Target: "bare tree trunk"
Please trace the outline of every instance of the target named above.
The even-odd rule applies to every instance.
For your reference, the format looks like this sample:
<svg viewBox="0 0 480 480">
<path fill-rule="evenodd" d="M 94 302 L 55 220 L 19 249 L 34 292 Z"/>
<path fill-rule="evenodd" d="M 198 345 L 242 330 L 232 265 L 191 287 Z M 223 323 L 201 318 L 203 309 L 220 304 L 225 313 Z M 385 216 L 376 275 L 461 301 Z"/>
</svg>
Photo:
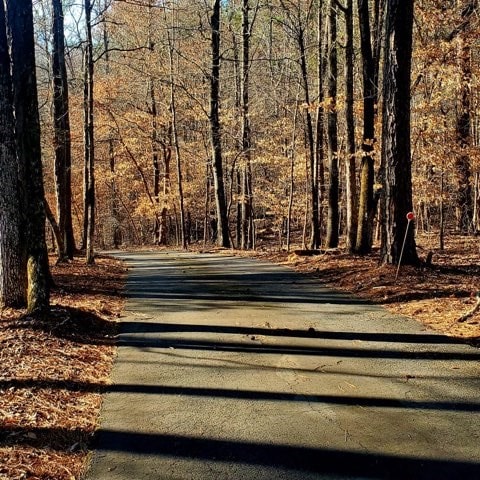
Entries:
<svg viewBox="0 0 480 480">
<path fill-rule="evenodd" d="M 111 130 L 108 137 L 108 150 L 109 158 L 110 180 L 109 184 L 110 192 L 109 207 L 110 219 L 110 223 L 108 226 L 108 241 L 107 243 L 117 249 L 121 242 L 120 215 L 120 205 L 122 202 L 119 196 L 115 175 L 116 175 L 116 160 L 114 146 L 114 141 L 115 139 L 113 130 Z M 110 57 L 109 52 L 110 44 L 107 26 L 107 22 L 103 22 L 103 44 L 105 55 L 105 75 L 108 77 L 110 73 Z M 137 236 L 136 228 L 133 223 L 133 236 Z M 130 213 L 127 209 L 127 215 L 130 221 L 131 221 Z"/>
<path fill-rule="evenodd" d="M 325 194 L 325 171 L 324 161 L 325 153 L 324 143 L 325 123 L 325 109 L 323 105 L 324 97 L 324 84 L 323 80 L 325 72 L 323 30 L 323 2 L 319 2 L 317 16 L 317 76 L 318 88 L 317 92 L 318 98 L 318 104 L 315 123 L 315 162 L 314 169 L 317 174 L 317 178 L 316 182 L 317 186 L 318 206 L 318 244 L 316 248 L 320 248 L 321 244 L 321 239 L 323 219 L 323 213 L 322 200 Z"/>
<path fill-rule="evenodd" d="M 220 121 L 219 116 L 219 85 L 220 63 L 220 14 L 221 0 L 214 0 L 213 5 L 213 11 L 211 17 L 211 38 L 212 66 L 210 80 L 211 84 L 210 113 L 210 119 L 213 160 L 212 166 L 216 207 L 217 236 L 216 241 L 218 246 L 229 248 L 230 242 L 224 184 L 223 171 L 222 148 L 221 142 L 222 138 Z"/>
<path fill-rule="evenodd" d="M 95 223 L 95 173 L 94 169 L 95 165 L 94 138 L 94 94 L 93 90 L 94 84 L 94 68 L 93 51 L 92 28 L 91 15 L 92 9 L 91 0 L 84 0 L 86 28 L 87 39 L 85 49 L 85 74 L 84 97 L 84 130 L 85 178 L 84 182 L 85 186 L 84 199 L 85 232 L 86 264 L 94 264 L 94 245 Z"/>
<path fill-rule="evenodd" d="M 62 254 L 65 250 L 64 242 L 64 238 L 62 234 L 58 224 L 52 211 L 46 200 L 45 201 L 45 207 L 46 217 L 51 227 L 54 236 L 54 240 L 56 244 L 57 248 L 57 255 L 58 253 L 57 263 L 65 261 L 65 258 Z"/>
<path fill-rule="evenodd" d="M 49 309 L 49 282 L 50 276 L 45 235 L 45 222 L 44 193 L 37 92 L 34 42 L 32 0 L 7 0 L 8 25 L 11 38 L 11 50 L 17 149 L 20 166 L 20 182 L 25 185 L 23 210 L 24 214 L 24 229 L 26 233 L 27 271 L 28 278 L 27 307 L 29 312 L 42 312 Z"/>
<path fill-rule="evenodd" d="M 471 56 L 471 48 L 469 42 L 465 39 L 463 34 L 460 34 L 459 61 L 462 76 L 461 85 L 461 96 L 456 130 L 457 136 L 457 142 L 461 152 L 457 156 L 455 164 L 457 180 L 456 212 L 457 222 L 457 230 L 463 233 L 467 233 L 471 231 L 473 219 L 473 206 L 471 176 L 471 164 L 470 155 L 466 152 L 471 145 L 471 89 L 472 79 Z M 476 12 L 478 5 L 476 0 L 466 0 L 462 13 L 463 26 L 462 33 L 469 29 L 471 16 Z"/>
<path fill-rule="evenodd" d="M 175 151 L 175 155 L 177 170 L 177 185 L 179 197 L 180 229 L 180 240 L 183 249 L 187 249 L 188 243 L 186 228 L 183 186 L 182 170 L 180 149 L 177 128 L 176 92 L 174 70 L 174 40 L 173 36 L 175 29 L 174 23 L 172 20 L 172 33 L 167 30 L 168 49 L 169 53 L 170 87 L 170 106 L 173 142 Z M 172 19 L 173 17 L 173 10 L 172 12 Z"/>
<path fill-rule="evenodd" d="M 294 198 L 295 184 L 295 179 L 294 175 L 295 169 L 295 152 L 297 128 L 298 100 L 298 94 L 295 105 L 295 108 L 293 121 L 292 138 L 290 148 L 287 144 L 287 155 L 290 160 L 290 166 L 289 197 L 287 214 L 286 235 L 286 247 L 288 253 L 290 251 L 291 235 L 291 231 L 292 211 Z"/>
<path fill-rule="evenodd" d="M 363 125 L 362 158 L 360 174 L 360 189 L 358 211 L 357 233 L 355 249 L 358 253 L 365 254 L 371 252 L 373 233 L 373 222 L 377 203 L 374 190 L 374 165 L 376 140 L 375 135 L 375 129 L 376 107 L 378 95 L 378 71 L 380 48 L 380 37 L 381 19 L 383 8 L 383 0 L 375 0 L 375 26 L 373 34 L 374 38 L 372 43 L 372 32 L 370 26 L 370 13 L 368 0 L 358 0 L 358 11 L 362 54 L 363 92 Z"/>
<path fill-rule="evenodd" d="M 53 49 L 52 62 L 53 84 L 53 113 L 55 160 L 54 167 L 56 196 L 57 222 L 62 238 L 63 251 L 59 252 L 59 260 L 68 258 L 72 260 L 75 249 L 75 244 L 73 232 L 72 215 L 71 161 L 71 149 L 68 82 L 65 58 L 63 12 L 61 0 L 52 0 L 53 26 Z"/>
<path fill-rule="evenodd" d="M 327 131 L 327 140 L 329 167 L 329 182 L 327 226 L 327 231 L 326 244 L 328 248 L 337 248 L 339 240 L 339 180 L 338 157 L 337 118 L 337 107 L 336 103 L 337 91 L 337 9 L 336 0 L 330 0 L 328 16 L 329 39 L 328 48 L 328 94 L 330 105 L 329 104 Z"/>
<path fill-rule="evenodd" d="M 4 3 L 0 0 L 0 137 L 1 141 L 0 156 L 0 292 L 0 308 L 7 307 L 21 307 L 25 305 L 26 301 L 27 280 L 21 234 L 21 207 L 18 176 L 18 165 L 15 141 L 15 124 L 13 110 L 13 96 L 10 59 L 6 33 Z"/>
<path fill-rule="evenodd" d="M 318 166 L 315 153 L 315 144 L 313 130 L 313 123 L 310 108 L 305 109 L 306 128 L 309 160 L 310 178 L 310 212 L 311 216 L 310 225 L 311 230 L 310 235 L 310 248 L 314 249 L 319 248 L 321 240 L 320 235 L 319 210 L 318 199 L 319 201 L 318 178 Z M 300 55 L 300 63 L 302 79 L 302 84 L 304 92 L 306 105 L 310 107 L 310 92 L 308 79 L 307 60 L 306 56 L 304 32 L 305 27 L 299 24 L 298 29 L 297 39 Z"/>
<path fill-rule="evenodd" d="M 346 47 L 345 54 L 346 58 L 345 73 L 346 103 L 345 111 L 346 123 L 346 149 L 347 153 L 346 164 L 346 175 L 347 233 L 347 248 L 351 253 L 355 248 L 357 229 L 357 214 L 356 169 L 355 124 L 354 121 L 354 48 L 353 25 L 353 11 L 352 0 L 347 0 L 345 13 L 346 31 Z"/>
<path fill-rule="evenodd" d="M 251 164 L 251 131 L 249 115 L 249 81 L 250 59 L 250 44 L 251 28 L 249 16 L 249 0 L 243 0 L 242 13 L 242 51 L 241 80 L 240 84 L 241 90 L 241 113 L 242 135 L 242 148 L 243 162 L 241 166 L 241 225 L 240 248 L 245 250 L 252 248 L 253 244 L 252 231 L 251 225 L 253 221 L 252 181 Z"/>
<path fill-rule="evenodd" d="M 160 202 L 160 180 L 159 147 L 157 119 L 157 107 L 156 103 L 154 79 L 151 76 L 148 81 L 149 87 L 150 104 L 149 109 L 151 124 L 151 130 L 150 134 L 153 174 L 153 195 L 155 212 L 154 217 L 154 244 L 159 245 L 166 243 L 165 235 L 160 234 L 162 230 L 161 219 L 161 215 L 158 215 L 158 209 Z M 148 42 L 152 45 L 153 45 L 153 42 Z"/>
<path fill-rule="evenodd" d="M 148 80 L 149 109 L 150 121 L 150 143 L 153 172 L 153 200 L 154 216 L 153 243 L 157 245 L 166 245 L 167 241 L 164 221 L 166 217 L 167 208 L 165 203 L 160 210 L 160 182 L 161 177 L 159 151 L 159 146 L 160 142 L 158 130 L 158 115 L 154 74 L 150 74 Z M 152 37 L 153 31 L 152 20 L 153 22 L 153 1 L 149 0 L 148 5 L 148 33 L 147 37 L 148 59 L 148 67 L 151 71 L 154 67 L 153 55 L 155 48 L 155 44 Z M 164 190 L 165 188 L 165 177 L 164 179 Z"/>
<path fill-rule="evenodd" d="M 382 155 L 385 167 L 384 188 L 385 194 L 382 198 L 384 202 L 385 221 L 384 232 L 382 236 L 382 260 L 387 263 L 398 264 L 405 239 L 402 262 L 406 264 L 418 264 L 413 224 L 408 228 L 407 213 L 413 210 L 412 195 L 410 129 L 410 83 L 412 48 L 413 0 L 387 0 L 387 14 L 383 86 L 384 96 L 382 134 Z"/>
<path fill-rule="evenodd" d="M 209 228 L 209 223 L 210 201 L 210 183 L 209 166 L 207 162 L 206 166 L 205 179 L 205 189 L 204 212 L 204 227 L 203 244 L 205 247 L 208 242 L 209 234 L 208 236 Z"/>
</svg>

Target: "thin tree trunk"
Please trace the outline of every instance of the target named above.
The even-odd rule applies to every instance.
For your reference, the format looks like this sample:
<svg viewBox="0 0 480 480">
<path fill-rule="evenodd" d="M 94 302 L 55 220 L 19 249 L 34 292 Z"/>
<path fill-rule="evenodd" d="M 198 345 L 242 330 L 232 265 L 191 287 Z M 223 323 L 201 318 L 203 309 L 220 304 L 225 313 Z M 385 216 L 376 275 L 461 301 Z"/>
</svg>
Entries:
<svg viewBox="0 0 480 480">
<path fill-rule="evenodd" d="M 92 9 L 91 0 L 84 0 L 86 28 L 87 39 L 85 49 L 85 79 L 84 102 L 84 124 L 85 172 L 86 176 L 85 181 L 84 215 L 86 219 L 84 224 L 85 232 L 86 264 L 94 264 L 94 245 L 95 223 L 95 174 L 94 129 L 94 94 L 93 90 L 94 84 L 94 68 L 93 51 L 92 28 L 91 15 Z"/>
<path fill-rule="evenodd" d="M 295 179 L 294 175 L 295 169 L 296 135 L 297 125 L 298 103 L 298 94 L 297 99 L 295 104 L 295 108 L 293 121 L 292 138 L 290 147 L 287 151 L 287 155 L 290 160 L 290 170 L 289 193 L 289 198 L 287 214 L 286 235 L 286 247 L 288 253 L 290 251 L 291 235 L 291 229 L 292 213 L 294 197 L 295 185 Z"/>
<path fill-rule="evenodd" d="M 204 248 L 208 242 L 209 234 L 208 236 L 209 228 L 209 222 L 210 200 L 210 183 L 209 166 L 207 162 L 206 166 L 205 181 L 205 189 L 204 212 L 204 229 L 203 242 Z"/>
<path fill-rule="evenodd" d="M 64 255 L 61 253 L 65 251 L 64 241 L 64 237 L 62 234 L 57 221 L 56 222 L 55 216 L 52 211 L 46 200 L 45 201 L 45 207 L 46 217 L 51 227 L 54 236 L 54 240 L 56 244 L 57 248 L 57 255 L 58 253 L 57 263 L 62 262 L 66 260 Z"/>
<path fill-rule="evenodd" d="M 329 182 L 327 226 L 327 231 L 326 244 L 328 248 L 337 248 L 339 240 L 339 180 L 338 157 L 337 118 L 337 106 L 336 104 L 337 92 L 337 11 L 336 0 L 330 0 L 329 6 L 328 19 L 329 34 L 328 53 L 328 95 L 330 104 L 328 112 L 327 137 L 328 156 L 329 166 Z"/>
<path fill-rule="evenodd" d="M 372 247 L 374 213 L 376 209 L 376 205 L 374 189 L 374 164 L 376 140 L 375 135 L 375 125 L 378 84 L 378 70 L 380 45 L 378 31 L 374 31 L 374 40 L 372 49 L 372 34 L 370 26 L 369 0 L 358 0 L 358 11 L 361 43 L 363 84 L 363 126 L 362 157 L 360 173 L 360 191 L 359 198 L 356 242 L 355 249 L 357 253 L 366 254 L 370 252 Z M 377 14 L 381 15 L 380 11 L 379 2 L 375 2 Z M 377 30 L 381 20 L 376 20 Z"/>
<path fill-rule="evenodd" d="M 75 244 L 73 232 L 72 215 L 71 159 L 71 148 L 68 83 L 65 59 L 63 10 L 61 0 L 52 0 L 53 26 L 53 49 L 52 62 L 53 84 L 53 115 L 55 158 L 54 166 L 57 216 L 60 234 L 63 238 L 63 249 L 59 254 L 59 260 L 68 258 L 72 260 L 75 249 Z"/>
<path fill-rule="evenodd" d="M 251 152 L 251 130 L 249 116 L 249 81 L 250 59 L 250 44 L 251 28 L 249 16 L 249 0 L 243 0 L 242 13 L 242 49 L 241 80 L 240 84 L 241 90 L 241 102 L 242 146 L 243 162 L 241 166 L 241 227 L 240 248 L 244 250 L 252 248 L 253 242 L 251 224 L 253 219 L 252 196 Z"/>
<path fill-rule="evenodd" d="M 158 210 L 160 202 L 160 171 L 158 142 L 157 117 L 157 108 L 156 103 L 154 79 L 151 76 L 148 81 L 149 85 L 150 107 L 151 130 L 150 135 L 153 173 L 153 195 L 155 212 L 154 213 L 154 244 L 159 245 L 167 243 L 164 235 L 161 235 L 162 228 L 161 221 L 161 216 L 158 215 Z"/>
<path fill-rule="evenodd" d="M 357 229 L 357 208 L 356 175 L 356 160 L 354 110 L 354 48 L 353 25 L 353 11 L 352 0 L 347 0 L 347 4 L 345 12 L 346 32 L 346 47 L 345 54 L 346 58 L 345 73 L 346 103 L 345 113 L 346 123 L 346 150 L 347 154 L 346 163 L 346 175 L 347 233 L 347 248 L 351 253 L 355 248 Z"/>
<path fill-rule="evenodd" d="M 211 41 L 212 63 L 210 82 L 211 89 L 210 106 L 210 118 L 212 151 L 213 161 L 212 166 L 216 207 L 217 236 L 216 240 L 218 246 L 229 248 L 230 242 L 224 184 L 223 171 L 222 148 L 221 142 L 222 138 L 219 114 L 219 95 L 220 55 L 220 14 L 221 0 L 214 0 L 213 5 L 213 11 L 211 17 Z"/>
<path fill-rule="evenodd" d="M 317 76 L 318 88 L 317 92 L 318 98 L 318 104 L 315 123 L 315 162 L 314 169 L 317 173 L 317 177 L 318 215 L 318 244 L 316 248 L 320 248 L 321 244 L 321 239 L 323 219 L 323 211 L 322 202 L 325 192 L 325 172 L 324 160 L 325 152 L 324 144 L 325 122 L 325 109 L 323 105 L 324 97 L 324 89 L 323 80 L 325 72 L 323 29 L 323 2 L 319 2 L 317 16 Z"/>
<path fill-rule="evenodd" d="M 174 39 L 168 30 L 167 32 L 168 48 L 169 53 L 170 87 L 170 106 L 173 142 L 174 146 L 177 171 L 177 185 L 179 198 L 180 228 L 180 239 L 182 248 L 187 250 L 188 242 L 186 228 L 183 186 L 181 158 L 177 126 L 176 92 L 175 86 L 174 65 Z M 174 32 L 175 25 L 174 25 L 172 20 L 172 32 Z"/>
<path fill-rule="evenodd" d="M 309 161 L 310 177 L 310 210 L 311 218 L 310 225 L 311 229 L 310 246 L 313 249 L 319 248 L 321 240 L 320 237 L 319 211 L 318 202 L 319 198 L 318 185 L 318 166 L 316 161 L 314 136 L 313 131 L 313 123 L 310 108 L 310 95 L 308 77 L 307 62 L 305 46 L 304 31 L 304 27 L 300 25 L 297 39 L 300 53 L 300 63 L 305 100 L 307 107 L 305 111 L 305 115 L 306 123 Z"/>
</svg>

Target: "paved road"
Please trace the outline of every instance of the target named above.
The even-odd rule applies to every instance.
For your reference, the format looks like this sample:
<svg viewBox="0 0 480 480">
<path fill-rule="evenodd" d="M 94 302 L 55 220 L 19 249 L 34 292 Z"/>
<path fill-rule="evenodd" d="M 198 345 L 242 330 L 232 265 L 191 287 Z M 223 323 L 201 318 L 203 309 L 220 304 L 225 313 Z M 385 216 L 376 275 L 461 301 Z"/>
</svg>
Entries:
<svg viewBox="0 0 480 480">
<path fill-rule="evenodd" d="M 426 330 L 414 321 L 394 316 L 382 309 L 325 289 L 312 279 L 264 262 L 233 257 L 226 254 L 140 253 L 122 255 L 130 267 L 127 309 L 121 327 L 118 358 L 113 373 L 113 383 L 105 399 L 102 426 L 88 480 L 174 480 L 387 479 L 480 479 L 480 351 Z"/>
</svg>

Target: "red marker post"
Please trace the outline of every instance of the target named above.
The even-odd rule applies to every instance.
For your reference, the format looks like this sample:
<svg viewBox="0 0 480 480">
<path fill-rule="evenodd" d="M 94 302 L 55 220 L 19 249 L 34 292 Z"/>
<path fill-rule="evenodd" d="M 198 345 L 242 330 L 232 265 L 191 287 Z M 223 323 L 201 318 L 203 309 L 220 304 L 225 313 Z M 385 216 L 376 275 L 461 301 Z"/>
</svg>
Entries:
<svg viewBox="0 0 480 480">
<path fill-rule="evenodd" d="M 408 212 L 406 216 L 407 220 L 407 225 L 405 234 L 399 259 L 395 278 L 395 282 L 397 280 L 402 259 L 407 237 L 410 224 L 415 218 L 415 216 L 413 212 Z"/>
</svg>

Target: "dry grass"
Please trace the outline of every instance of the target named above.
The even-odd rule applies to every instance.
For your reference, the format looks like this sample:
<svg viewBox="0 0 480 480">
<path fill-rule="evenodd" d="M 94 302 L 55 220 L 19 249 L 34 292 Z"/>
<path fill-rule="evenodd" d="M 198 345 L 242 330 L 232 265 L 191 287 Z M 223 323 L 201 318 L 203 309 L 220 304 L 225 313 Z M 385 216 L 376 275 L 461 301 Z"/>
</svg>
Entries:
<svg viewBox="0 0 480 480">
<path fill-rule="evenodd" d="M 118 261 L 100 257 L 94 267 L 86 267 L 81 259 L 54 267 L 52 271 L 56 285 L 52 293 L 52 311 L 46 318 L 30 318 L 20 311 L 3 310 L 0 320 L 0 360 L 2 367 L 0 377 L 0 480 L 43 479 L 69 480 L 79 478 L 87 460 L 89 442 L 96 427 L 101 403 L 102 386 L 107 385 L 114 354 L 115 319 L 123 307 L 122 291 L 126 271 Z"/>
</svg>

